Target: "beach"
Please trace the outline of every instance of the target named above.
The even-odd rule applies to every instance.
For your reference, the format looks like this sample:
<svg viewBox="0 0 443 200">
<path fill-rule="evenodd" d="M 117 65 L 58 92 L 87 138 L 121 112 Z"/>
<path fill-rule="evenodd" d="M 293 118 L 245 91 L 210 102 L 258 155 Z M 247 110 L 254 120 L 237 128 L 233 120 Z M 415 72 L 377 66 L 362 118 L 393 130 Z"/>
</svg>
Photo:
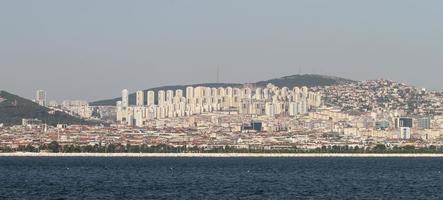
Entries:
<svg viewBox="0 0 443 200">
<path fill-rule="evenodd" d="M 419 153 L 415 154 L 411 153 L 354 153 L 353 154 L 347 153 L 272 153 L 274 154 L 268 153 L 46 153 L 16 152 L 11 153 L 0 153 L 0 157 L 443 157 L 443 154 L 427 154 Z"/>
</svg>

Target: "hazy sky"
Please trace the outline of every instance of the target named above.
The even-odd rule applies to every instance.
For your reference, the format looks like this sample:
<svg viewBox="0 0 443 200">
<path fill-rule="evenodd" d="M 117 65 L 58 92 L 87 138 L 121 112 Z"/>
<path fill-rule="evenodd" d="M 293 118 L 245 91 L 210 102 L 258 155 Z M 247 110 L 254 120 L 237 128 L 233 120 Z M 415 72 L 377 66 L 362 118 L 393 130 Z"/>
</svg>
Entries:
<svg viewBox="0 0 443 200">
<path fill-rule="evenodd" d="M 47 90 L 50 99 L 76 99 L 95 100 L 118 96 L 122 88 L 134 90 L 163 85 L 216 82 L 216 67 L 220 67 L 220 80 L 224 82 L 249 82 L 300 73 L 314 73 L 338 76 L 357 80 L 387 78 L 420 86 L 437 89 L 443 89 L 443 0 L 304 0 L 262 0 L 161 0 L 153 1 L 145 0 L 111 1 L 78 0 L 72 1 L 56 0 L 48 1 L 2 0 L 0 4 L 0 88 L 31 98 L 39 88 Z"/>
</svg>

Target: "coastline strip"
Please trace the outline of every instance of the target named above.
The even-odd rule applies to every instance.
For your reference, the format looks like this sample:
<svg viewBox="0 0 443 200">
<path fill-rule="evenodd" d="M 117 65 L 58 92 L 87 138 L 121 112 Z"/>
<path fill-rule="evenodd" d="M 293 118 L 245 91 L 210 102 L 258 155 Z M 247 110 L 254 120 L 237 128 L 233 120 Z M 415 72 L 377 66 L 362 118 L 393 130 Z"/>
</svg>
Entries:
<svg viewBox="0 0 443 200">
<path fill-rule="evenodd" d="M 233 157 L 288 157 L 442 157 L 443 159 L 443 154 L 427 154 L 419 153 L 415 154 L 407 153 L 393 153 L 389 154 L 367 153 L 357 153 L 353 154 L 345 153 L 278 153 L 272 154 L 266 153 L 260 154 L 262 153 L 43 153 L 21 152 L 14 152 L 12 153 L 0 153 L 0 157 L 194 157 L 211 158 L 224 157 L 228 158 Z"/>
</svg>

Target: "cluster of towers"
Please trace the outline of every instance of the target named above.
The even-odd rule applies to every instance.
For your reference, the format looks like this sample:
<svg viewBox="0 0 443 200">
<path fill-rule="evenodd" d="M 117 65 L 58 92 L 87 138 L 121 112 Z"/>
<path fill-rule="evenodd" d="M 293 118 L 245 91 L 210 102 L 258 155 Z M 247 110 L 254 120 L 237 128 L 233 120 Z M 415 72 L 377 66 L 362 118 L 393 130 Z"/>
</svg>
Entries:
<svg viewBox="0 0 443 200">
<path fill-rule="evenodd" d="M 129 125 L 142 126 L 150 120 L 157 119 L 180 117 L 220 111 L 227 111 L 240 114 L 255 115 L 259 116 L 262 115 L 273 116 L 280 115 L 295 116 L 306 113 L 311 108 L 319 107 L 321 104 L 321 94 L 316 92 L 309 91 L 307 87 L 294 87 L 292 90 L 286 87 L 279 88 L 269 83 L 265 88 L 254 88 L 250 87 L 236 88 L 228 87 L 224 88 L 198 87 L 187 87 L 185 91 L 179 89 L 175 91 L 171 90 L 166 91 L 162 90 L 158 91 L 156 96 L 154 91 L 149 91 L 145 94 L 144 90 L 136 93 L 136 105 L 129 105 L 129 94 L 128 90 L 122 90 L 122 101 L 117 101 L 117 122 Z"/>
</svg>

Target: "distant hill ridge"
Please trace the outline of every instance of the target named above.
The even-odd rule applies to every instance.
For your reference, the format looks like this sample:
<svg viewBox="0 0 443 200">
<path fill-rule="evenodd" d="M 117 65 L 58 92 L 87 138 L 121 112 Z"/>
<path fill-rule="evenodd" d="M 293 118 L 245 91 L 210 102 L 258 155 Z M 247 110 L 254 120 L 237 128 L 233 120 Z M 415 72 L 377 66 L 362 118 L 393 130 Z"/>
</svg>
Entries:
<svg viewBox="0 0 443 200">
<path fill-rule="evenodd" d="M 32 101 L 10 93 L 5 91 L 0 91 L 0 123 L 7 125 L 18 125 L 22 123 L 22 119 L 25 118 L 38 119 L 45 123 L 50 125 L 63 124 L 94 124 L 84 120 L 70 115 L 63 112 L 56 111 L 51 114 L 49 109 L 38 104 Z"/>
<path fill-rule="evenodd" d="M 258 87 L 265 87 L 269 82 L 279 87 L 287 87 L 292 88 L 296 86 L 300 87 L 305 86 L 309 87 L 334 85 L 355 82 L 355 81 L 338 77 L 321 75 L 311 74 L 305 74 L 301 75 L 294 75 L 263 81 L 252 83 L 248 83 L 254 85 Z M 156 93 L 160 90 L 175 90 L 180 89 L 186 92 L 186 87 L 192 86 L 195 87 L 199 86 L 212 87 L 241 87 L 245 84 L 235 83 L 204 83 L 200 84 L 184 85 L 166 86 L 153 88 L 144 90 L 145 91 L 153 91 Z M 116 102 L 121 100 L 121 96 L 117 98 L 96 101 L 91 103 L 91 105 L 98 106 L 112 106 L 116 105 Z M 131 93 L 129 96 L 129 103 L 134 105 L 136 100 L 135 93 Z"/>
</svg>

